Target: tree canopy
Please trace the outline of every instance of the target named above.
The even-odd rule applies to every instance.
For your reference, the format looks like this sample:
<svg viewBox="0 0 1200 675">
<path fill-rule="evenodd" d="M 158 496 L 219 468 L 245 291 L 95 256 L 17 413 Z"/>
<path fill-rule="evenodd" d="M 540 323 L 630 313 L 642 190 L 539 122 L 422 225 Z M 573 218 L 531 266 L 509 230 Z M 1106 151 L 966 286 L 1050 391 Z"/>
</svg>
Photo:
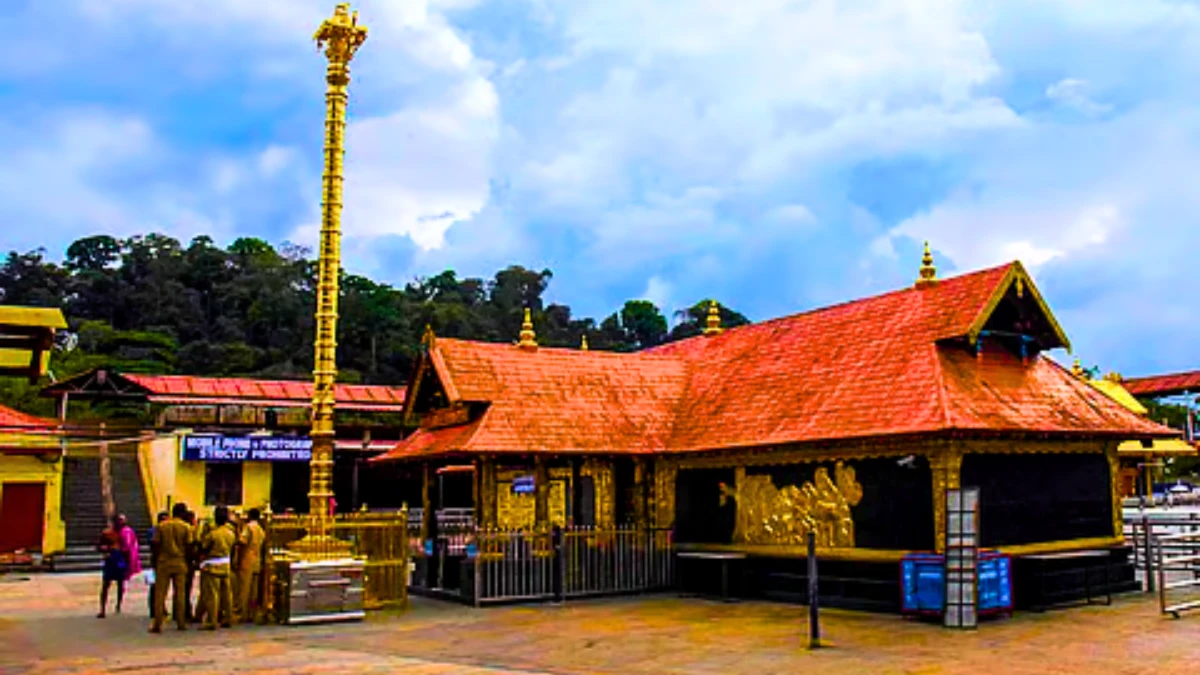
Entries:
<svg viewBox="0 0 1200 675">
<path fill-rule="evenodd" d="M 48 259 L 45 250 L 10 252 L 0 265 L 0 304 L 60 307 L 78 338 L 78 349 L 53 355 L 49 369 L 58 380 L 101 365 L 131 372 L 308 379 L 312 369 L 316 263 L 309 250 L 288 244 L 276 247 L 258 238 L 240 238 L 222 248 L 203 235 L 185 245 L 173 238 L 155 233 L 123 239 L 100 235 L 83 238 L 68 246 L 61 264 Z M 516 341 L 526 306 L 531 310 L 540 345 L 577 348 L 585 334 L 592 349 L 633 351 L 699 334 L 707 314 L 708 300 L 671 313 L 678 322 L 672 329 L 659 307 L 646 300 L 631 300 L 602 320 L 574 316 L 569 305 L 545 302 L 544 296 L 554 275 L 549 269 L 536 270 L 514 265 L 496 272 L 490 280 L 459 277 L 452 269 L 396 287 L 357 275 L 343 274 L 339 310 L 338 362 L 339 381 L 398 385 L 407 379 L 427 323 L 440 336 L 498 342 Z M 0 403 L 43 414 L 49 413 L 49 402 L 36 400 L 36 390 L 16 379 L 0 382 Z M 749 322 L 741 313 L 721 307 L 722 321 L 726 328 Z"/>
</svg>

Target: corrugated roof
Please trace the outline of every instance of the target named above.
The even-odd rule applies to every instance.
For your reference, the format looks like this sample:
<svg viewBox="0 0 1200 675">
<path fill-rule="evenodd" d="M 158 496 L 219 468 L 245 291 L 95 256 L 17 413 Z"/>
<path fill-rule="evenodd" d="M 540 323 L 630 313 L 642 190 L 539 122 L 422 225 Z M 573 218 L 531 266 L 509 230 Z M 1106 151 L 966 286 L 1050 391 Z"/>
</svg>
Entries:
<svg viewBox="0 0 1200 675">
<path fill-rule="evenodd" d="M 1128 391 L 1136 396 L 1167 396 L 1188 393 L 1200 394 L 1200 371 L 1178 373 L 1125 379 L 1121 383 Z"/>
<path fill-rule="evenodd" d="M 978 352 L 944 340 L 966 336 L 1013 279 L 1014 264 L 947 279 L 927 289 L 908 289 L 731 330 L 715 337 L 697 337 L 634 354 L 542 348 L 531 351 L 514 346 L 437 338 L 429 356 L 440 379 L 460 400 L 489 403 L 485 413 L 467 429 L 420 432 L 400 443 L 386 458 L 450 452 L 679 452 L 952 431 L 1114 435 L 1132 437 L 1171 436 L 1175 432 L 1138 417 L 1041 355 L 1023 359 L 986 339 Z"/>
<path fill-rule="evenodd" d="M 312 383 L 303 381 L 244 379 L 240 378 L 219 378 L 175 375 L 152 375 L 120 373 L 127 379 L 148 391 L 150 400 L 165 403 L 235 403 L 285 405 L 309 405 L 312 397 Z M 405 388 L 392 386 L 339 384 L 334 388 L 337 405 L 347 409 L 401 410 L 404 402 Z"/>
<path fill-rule="evenodd" d="M 56 428 L 59 424 L 54 420 L 33 416 L 5 406 L 0 405 L 0 429 L 44 430 Z"/>
</svg>

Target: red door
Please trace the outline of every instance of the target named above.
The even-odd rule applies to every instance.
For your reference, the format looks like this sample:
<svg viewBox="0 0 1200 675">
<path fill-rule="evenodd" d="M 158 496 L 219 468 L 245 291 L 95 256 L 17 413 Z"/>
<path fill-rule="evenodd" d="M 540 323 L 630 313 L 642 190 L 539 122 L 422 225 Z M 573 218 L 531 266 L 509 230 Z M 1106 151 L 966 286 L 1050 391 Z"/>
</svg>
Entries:
<svg viewBox="0 0 1200 675">
<path fill-rule="evenodd" d="M 44 522 L 45 483 L 5 483 L 0 490 L 0 553 L 12 552 L 20 549 L 41 551 L 42 546 Z"/>
</svg>

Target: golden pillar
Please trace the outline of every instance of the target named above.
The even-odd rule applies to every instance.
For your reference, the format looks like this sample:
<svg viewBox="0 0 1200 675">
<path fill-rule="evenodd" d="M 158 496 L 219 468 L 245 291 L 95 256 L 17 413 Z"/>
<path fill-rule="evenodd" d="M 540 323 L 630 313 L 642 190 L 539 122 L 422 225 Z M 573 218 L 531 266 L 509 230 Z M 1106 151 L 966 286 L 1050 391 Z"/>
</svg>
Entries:
<svg viewBox="0 0 1200 675">
<path fill-rule="evenodd" d="M 934 503 L 935 551 L 944 553 L 947 520 L 946 501 L 946 490 L 959 489 L 961 485 L 961 476 L 962 452 L 956 446 L 946 446 L 935 451 L 929 457 L 933 488 L 932 498 Z"/>
<path fill-rule="evenodd" d="M 322 221 L 319 250 L 311 437 L 313 444 L 310 466 L 310 512 L 314 525 L 305 541 L 297 542 L 299 551 L 336 548 L 326 536 L 330 522 L 329 506 L 332 495 L 336 361 L 337 310 L 340 261 L 340 220 L 342 205 L 344 138 L 349 79 L 349 63 L 366 38 L 367 28 L 357 23 L 357 12 L 351 14 L 348 2 L 336 5 L 333 16 L 322 23 L 313 37 L 319 49 L 323 47 L 328 61 L 326 76 L 327 83 L 322 196 Z"/>
<path fill-rule="evenodd" d="M 535 516 L 534 531 L 543 532 L 549 531 L 551 525 L 550 520 L 549 500 L 550 494 L 549 474 L 545 460 L 541 455 L 536 455 L 535 460 Z"/>
</svg>

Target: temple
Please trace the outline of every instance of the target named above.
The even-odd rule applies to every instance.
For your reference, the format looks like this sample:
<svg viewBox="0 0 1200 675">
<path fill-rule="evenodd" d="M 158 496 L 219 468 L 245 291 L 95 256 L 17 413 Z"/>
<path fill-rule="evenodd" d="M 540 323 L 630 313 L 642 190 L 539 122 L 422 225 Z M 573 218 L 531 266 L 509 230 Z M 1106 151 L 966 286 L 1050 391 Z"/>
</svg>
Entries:
<svg viewBox="0 0 1200 675">
<path fill-rule="evenodd" d="M 815 532 L 826 586 L 847 605 L 893 607 L 897 601 L 897 563 L 906 552 L 942 550 L 946 521 L 943 496 L 949 487 L 981 488 L 981 543 L 1017 556 L 1030 554 L 1087 549 L 1109 551 L 1122 579 L 1133 580 L 1123 543 L 1118 448 L 1124 442 L 1149 443 L 1178 434 L 1131 411 L 1044 355 L 1070 343 L 1026 270 L 1019 262 L 940 280 L 927 247 L 919 278 L 911 288 L 725 331 L 712 311 L 703 335 L 635 353 L 540 347 L 528 314 L 516 345 L 438 338 L 429 330 L 405 400 L 405 416 L 418 429 L 374 463 L 392 474 L 397 493 L 423 508 L 423 538 L 439 526 L 434 511 L 464 508 L 479 527 L 541 529 L 567 524 L 609 528 L 618 523 L 671 530 L 677 547 L 743 552 L 748 558 L 739 593 L 765 597 L 796 596 L 807 532 Z"/>
</svg>

